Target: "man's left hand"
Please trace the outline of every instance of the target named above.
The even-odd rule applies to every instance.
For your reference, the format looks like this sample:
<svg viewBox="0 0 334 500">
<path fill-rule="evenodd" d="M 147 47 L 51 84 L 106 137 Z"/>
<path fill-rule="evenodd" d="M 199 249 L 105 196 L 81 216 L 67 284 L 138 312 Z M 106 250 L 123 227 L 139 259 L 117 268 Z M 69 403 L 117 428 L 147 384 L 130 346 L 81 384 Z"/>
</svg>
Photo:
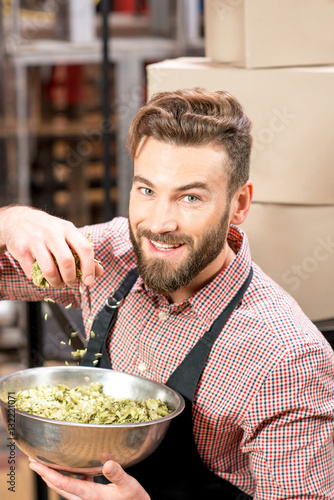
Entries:
<svg viewBox="0 0 334 500">
<path fill-rule="evenodd" d="M 150 500 L 149 496 L 136 479 L 127 474 L 120 465 L 112 461 L 106 462 L 103 467 L 103 475 L 113 483 L 106 485 L 98 484 L 90 481 L 86 481 L 66 476 L 35 461 L 31 461 L 30 468 L 40 475 L 49 487 L 63 497 L 69 500 Z"/>
</svg>

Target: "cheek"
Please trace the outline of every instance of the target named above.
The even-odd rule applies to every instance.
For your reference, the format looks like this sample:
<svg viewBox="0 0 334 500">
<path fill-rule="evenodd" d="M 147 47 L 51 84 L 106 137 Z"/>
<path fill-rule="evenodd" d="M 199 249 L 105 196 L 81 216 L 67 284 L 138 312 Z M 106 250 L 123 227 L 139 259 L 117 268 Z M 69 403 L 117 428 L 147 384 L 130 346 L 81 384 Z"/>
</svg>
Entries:
<svg viewBox="0 0 334 500">
<path fill-rule="evenodd" d="M 138 229 L 141 227 L 148 227 L 149 225 L 147 221 L 147 216 L 146 218 L 140 209 L 135 205 L 137 204 L 134 204 L 130 207 L 129 205 L 129 212 L 128 216 L 130 225 L 135 236 L 136 235 L 137 236 Z"/>
<path fill-rule="evenodd" d="M 149 219 L 154 211 L 153 203 L 143 199 L 135 193 L 132 196 L 130 192 L 129 211 L 129 218 L 133 226 L 135 226 L 142 222 Z"/>
<path fill-rule="evenodd" d="M 200 217 L 188 217 L 183 219 L 183 220 L 180 224 L 180 228 L 181 232 L 183 232 L 187 233 L 196 239 L 203 231 L 203 228 L 205 228 L 205 225 L 202 225 L 202 222 Z"/>
<path fill-rule="evenodd" d="M 137 200 L 135 195 L 133 195 L 130 191 L 129 210 L 129 219 L 131 222 L 132 226 L 135 226 L 139 218 L 140 210 L 140 205 Z"/>
<path fill-rule="evenodd" d="M 138 194 L 135 192 L 130 191 L 129 210 L 129 215 L 130 213 L 133 217 L 139 210 L 140 204 L 138 198 Z"/>
<path fill-rule="evenodd" d="M 214 210 L 210 207 L 211 208 L 207 207 L 200 210 L 182 213 L 182 224 L 185 230 L 187 230 L 195 235 L 196 234 L 199 236 L 205 232 L 213 226 L 215 226 L 220 219 L 220 214 L 218 210 Z"/>
</svg>

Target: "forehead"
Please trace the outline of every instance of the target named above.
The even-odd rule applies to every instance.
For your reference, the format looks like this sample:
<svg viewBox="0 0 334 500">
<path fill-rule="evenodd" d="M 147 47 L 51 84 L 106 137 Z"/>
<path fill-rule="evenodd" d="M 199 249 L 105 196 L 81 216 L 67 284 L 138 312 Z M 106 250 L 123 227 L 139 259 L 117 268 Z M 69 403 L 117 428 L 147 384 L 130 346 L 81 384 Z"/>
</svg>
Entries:
<svg viewBox="0 0 334 500">
<path fill-rule="evenodd" d="M 142 176 L 154 182 L 167 181 L 170 185 L 197 180 L 211 184 L 223 183 L 225 185 L 227 178 L 227 154 L 222 148 L 211 144 L 203 146 L 183 146 L 167 143 L 149 137 L 143 139 L 139 146 L 137 153 L 134 159 L 134 172 L 135 176 Z"/>
</svg>

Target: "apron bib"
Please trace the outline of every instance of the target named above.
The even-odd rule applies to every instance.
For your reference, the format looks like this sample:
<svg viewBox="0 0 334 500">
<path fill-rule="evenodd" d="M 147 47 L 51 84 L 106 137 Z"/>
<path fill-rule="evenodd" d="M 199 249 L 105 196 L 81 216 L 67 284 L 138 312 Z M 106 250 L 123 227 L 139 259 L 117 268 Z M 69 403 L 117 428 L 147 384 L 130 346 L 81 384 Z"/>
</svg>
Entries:
<svg viewBox="0 0 334 500">
<path fill-rule="evenodd" d="M 211 348 L 224 326 L 242 298 L 251 281 L 253 272 L 251 268 L 249 275 L 244 283 L 221 314 L 215 321 L 209 330 L 204 334 L 169 378 L 166 385 L 181 393 L 185 397 L 186 406 L 184 411 L 172 421 L 163 441 L 155 452 L 142 462 L 126 469 L 127 473 L 136 478 L 153 500 L 248 500 L 252 498 L 232 484 L 213 473 L 204 465 L 198 453 L 193 436 L 192 425 L 192 403 L 195 391 Z M 94 322 L 92 328 L 96 336 L 90 339 L 87 348 L 87 353 L 82 364 L 86 366 L 91 366 L 97 352 L 103 352 L 99 367 L 111 368 L 109 357 L 106 348 L 106 339 L 115 320 L 117 309 L 137 279 L 138 274 L 134 268 L 126 277 L 124 282 L 112 298 L 108 299 L 107 303 Z M 104 476 L 100 476 L 93 479 L 97 482 L 105 484 L 108 482 Z"/>
</svg>

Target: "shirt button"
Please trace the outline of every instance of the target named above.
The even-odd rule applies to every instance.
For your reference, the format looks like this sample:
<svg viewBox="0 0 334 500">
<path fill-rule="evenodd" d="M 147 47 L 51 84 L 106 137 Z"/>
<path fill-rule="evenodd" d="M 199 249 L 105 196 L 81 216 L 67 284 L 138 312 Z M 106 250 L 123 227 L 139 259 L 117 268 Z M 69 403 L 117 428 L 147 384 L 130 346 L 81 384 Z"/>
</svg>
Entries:
<svg viewBox="0 0 334 500">
<path fill-rule="evenodd" d="M 168 313 L 160 311 L 158 315 L 159 319 L 165 321 L 163 320 L 167 320 L 168 315 L 166 314 Z"/>
</svg>

